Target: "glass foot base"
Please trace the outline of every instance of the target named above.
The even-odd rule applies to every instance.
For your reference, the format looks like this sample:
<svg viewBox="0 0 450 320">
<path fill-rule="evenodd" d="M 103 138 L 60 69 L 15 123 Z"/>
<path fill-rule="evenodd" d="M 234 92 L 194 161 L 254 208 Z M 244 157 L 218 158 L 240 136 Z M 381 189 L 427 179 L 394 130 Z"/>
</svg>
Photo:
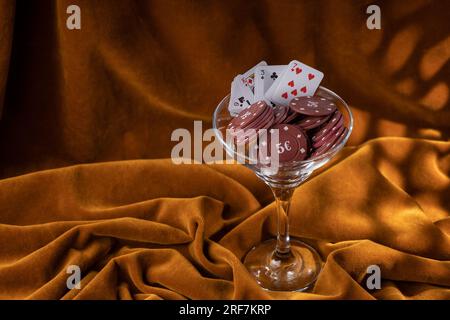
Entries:
<svg viewBox="0 0 450 320">
<path fill-rule="evenodd" d="M 257 281 L 260 286 L 268 290 L 279 291 L 304 291 L 313 285 L 322 267 L 322 262 L 320 257 L 316 251 L 311 247 L 303 242 L 291 239 L 291 253 L 285 256 L 279 256 L 275 253 L 276 239 L 271 239 L 253 248 L 247 255 L 244 260 L 244 264 Z"/>
</svg>

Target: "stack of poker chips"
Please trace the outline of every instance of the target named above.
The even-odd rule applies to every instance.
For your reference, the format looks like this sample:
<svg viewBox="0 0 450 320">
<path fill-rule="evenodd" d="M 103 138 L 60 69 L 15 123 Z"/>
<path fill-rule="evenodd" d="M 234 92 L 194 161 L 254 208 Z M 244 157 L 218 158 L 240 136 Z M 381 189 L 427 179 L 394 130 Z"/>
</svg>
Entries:
<svg viewBox="0 0 450 320">
<path fill-rule="evenodd" d="M 227 129 L 235 135 L 235 143 L 240 144 L 257 141 L 259 130 L 266 129 L 270 133 L 274 129 L 278 129 L 280 148 L 277 149 L 280 162 L 300 161 L 322 155 L 342 142 L 348 131 L 344 123 L 343 116 L 333 101 L 322 97 L 314 96 L 305 96 L 292 99 L 288 107 L 282 106 L 270 106 L 263 100 L 257 102 L 242 111 L 228 123 Z"/>
</svg>

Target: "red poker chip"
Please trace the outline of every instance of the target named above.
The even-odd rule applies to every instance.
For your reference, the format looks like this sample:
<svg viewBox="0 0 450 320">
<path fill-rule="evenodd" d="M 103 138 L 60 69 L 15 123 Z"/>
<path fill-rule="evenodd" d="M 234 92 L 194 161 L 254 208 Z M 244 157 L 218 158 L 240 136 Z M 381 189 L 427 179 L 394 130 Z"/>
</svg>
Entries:
<svg viewBox="0 0 450 320">
<path fill-rule="evenodd" d="M 259 101 L 239 113 L 237 117 L 233 118 L 226 127 L 234 137 L 234 142 L 238 145 L 257 142 L 259 143 L 248 147 L 255 148 L 263 147 L 262 143 L 266 144 L 268 157 L 270 157 L 270 149 L 271 129 L 279 129 L 279 142 L 276 147 L 280 163 L 285 163 L 293 161 L 301 161 L 309 157 L 316 157 L 325 153 L 338 145 L 344 140 L 348 133 L 343 116 L 332 101 L 321 97 L 300 97 L 292 100 L 289 107 L 275 105 L 269 106 L 263 101 Z M 265 140 L 261 135 L 263 129 L 269 129 Z"/>
<path fill-rule="evenodd" d="M 255 131 L 248 131 L 247 129 L 247 131 L 237 135 L 236 138 L 235 142 L 237 145 L 241 145 L 249 143 L 249 144 L 254 142 L 257 140 L 258 136 L 257 132 Z"/>
<path fill-rule="evenodd" d="M 306 134 L 302 129 L 297 127 L 293 125 L 290 125 L 288 129 L 288 133 L 293 135 L 299 142 L 299 149 L 297 155 L 295 159 L 296 161 L 300 161 L 304 159 L 308 156 L 308 146 L 309 148 L 308 138 Z M 282 128 L 285 129 L 285 127 Z"/>
<path fill-rule="evenodd" d="M 288 114 L 283 122 L 286 123 L 294 123 L 300 116 L 299 114 L 289 109 L 289 110 Z"/>
<path fill-rule="evenodd" d="M 299 141 L 291 134 L 290 134 L 285 130 L 276 128 L 272 128 L 269 133 L 265 141 L 260 142 L 260 148 L 267 148 L 266 153 L 268 158 L 271 157 L 272 148 L 271 144 L 271 140 L 273 136 L 274 132 L 272 129 L 278 129 L 278 136 L 279 138 L 278 143 L 276 146 L 276 150 L 278 154 L 279 160 L 280 163 L 284 163 L 292 161 L 296 158 L 299 148 Z"/>
<path fill-rule="evenodd" d="M 289 150 L 295 154 L 291 160 L 300 161 L 305 159 L 308 155 L 308 139 L 306 134 L 299 128 L 293 125 L 285 124 L 278 124 L 280 125 L 273 126 L 272 129 L 278 129 L 280 137 L 280 150 L 287 149 L 291 146 L 285 144 L 284 146 L 281 138 L 282 134 L 287 134 L 297 141 L 295 145 L 297 149 L 295 150 Z M 286 162 L 282 159 L 280 155 L 280 162 Z"/>
<path fill-rule="evenodd" d="M 325 144 L 323 145 L 317 149 L 314 150 L 311 155 L 312 158 L 319 156 L 325 153 L 332 148 L 330 144 Z"/>
<path fill-rule="evenodd" d="M 280 106 L 276 105 L 273 109 L 275 118 L 274 120 L 274 124 L 278 124 L 283 122 L 286 118 L 287 117 L 289 112 L 289 108 L 282 106 Z"/>
<path fill-rule="evenodd" d="M 348 131 L 348 128 L 344 127 L 343 131 L 336 141 L 333 144 L 331 148 L 333 148 L 340 144 L 344 139 L 347 135 Z"/>
<path fill-rule="evenodd" d="M 262 123 L 258 129 L 260 130 L 261 129 L 268 129 L 272 126 L 273 126 L 275 118 L 273 115 L 273 117 L 268 118 L 266 122 Z"/>
<path fill-rule="evenodd" d="M 233 118 L 229 124 L 229 129 L 234 129 L 245 128 L 254 121 L 262 114 L 267 111 L 267 108 L 269 108 L 265 102 L 261 100 L 253 104 L 246 109 L 242 111 L 234 118 Z"/>
<path fill-rule="evenodd" d="M 267 110 L 265 111 L 257 118 L 252 122 L 245 127 L 245 129 L 251 129 L 249 128 L 256 129 L 260 128 L 262 124 L 266 123 L 269 119 L 273 119 L 274 117 L 274 113 L 272 109 L 273 108 L 267 107 Z"/>
<path fill-rule="evenodd" d="M 338 138 L 342 133 L 345 128 L 345 127 L 342 126 L 338 128 L 336 127 L 334 128 L 331 130 L 329 135 L 327 135 L 326 139 L 326 143 L 331 143 L 333 144 Z M 335 129 L 336 128 L 336 130 L 332 130 Z"/>
<path fill-rule="evenodd" d="M 342 121 L 339 121 L 335 126 L 330 129 L 327 133 L 320 138 L 316 139 L 317 140 L 313 141 L 313 146 L 317 148 L 318 147 L 325 143 L 330 141 L 336 133 L 337 132 L 343 127 Z"/>
<path fill-rule="evenodd" d="M 333 133 L 329 140 L 323 144 L 313 152 L 312 156 L 314 157 L 325 153 L 330 150 L 336 145 L 336 141 L 340 139 L 344 132 L 346 132 L 346 127 L 342 127 L 335 133 Z"/>
<path fill-rule="evenodd" d="M 309 116 L 305 118 L 299 121 L 299 122 L 295 124 L 301 127 L 301 128 L 305 130 L 309 130 L 314 129 L 320 126 L 326 122 L 330 118 L 329 116 L 317 117 L 316 117 Z"/>
<path fill-rule="evenodd" d="M 297 97 L 290 101 L 289 107 L 294 111 L 301 114 L 311 116 L 324 116 L 329 115 L 336 111 L 337 108 L 334 102 L 322 97 L 310 96 L 306 96 L 302 97 Z"/>
<path fill-rule="evenodd" d="M 309 156 L 309 145 L 307 136 L 303 131 L 302 134 L 302 138 L 299 138 L 297 134 L 297 139 L 299 139 L 299 150 L 295 159 L 295 161 L 301 161 L 305 159 Z"/>
<path fill-rule="evenodd" d="M 240 130 L 236 131 L 236 143 L 241 144 L 249 142 L 253 142 L 258 135 L 259 130 L 263 129 L 267 129 L 271 127 L 274 121 L 274 116 L 272 108 L 268 107 L 266 112 L 253 122 L 247 127 Z"/>
<path fill-rule="evenodd" d="M 239 130 L 234 133 L 235 137 L 235 143 L 238 145 L 246 144 L 247 143 L 251 143 L 257 140 L 259 129 L 250 128 L 248 129 L 243 129 Z"/>
<path fill-rule="evenodd" d="M 236 138 L 236 143 L 238 144 L 242 144 L 249 143 L 253 142 L 258 138 L 259 130 L 263 129 L 267 129 L 271 127 L 273 123 L 273 115 L 272 117 L 267 119 L 264 123 L 262 123 L 256 128 L 247 128 L 237 133 Z"/>
<path fill-rule="evenodd" d="M 330 130 L 334 127 L 343 125 L 343 118 L 342 114 L 338 111 L 336 111 L 331 117 L 328 122 L 321 127 L 317 132 L 316 134 L 312 136 L 312 140 L 315 141 L 319 140 L 324 136 L 328 134 Z"/>
</svg>

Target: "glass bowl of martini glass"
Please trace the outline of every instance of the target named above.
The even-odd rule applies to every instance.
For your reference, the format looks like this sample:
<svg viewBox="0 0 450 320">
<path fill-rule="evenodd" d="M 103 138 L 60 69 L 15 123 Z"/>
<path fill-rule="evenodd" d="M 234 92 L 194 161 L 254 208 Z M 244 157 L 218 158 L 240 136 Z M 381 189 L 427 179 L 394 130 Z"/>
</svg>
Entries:
<svg viewBox="0 0 450 320">
<path fill-rule="evenodd" d="M 234 117 L 228 110 L 229 96 L 225 97 L 215 109 L 213 117 L 213 127 L 216 137 L 229 156 L 254 171 L 256 175 L 268 185 L 273 193 L 276 201 L 278 226 L 276 238 L 267 240 L 251 249 L 244 258 L 244 264 L 248 270 L 254 277 L 260 286 L 267 290 L 280 291 L 305 291 L 314 284 L 322 268 L 322 259 L 315 249 L 299 239 L 290 238 L 289 231 L 290 218 L 289 209 L 294 190 L 309 178 L 313 172 L 326 164 L 344 147 L 352 131 L 353 125 L 353 118 L 351 110 L 345 101 L 335 93 L 325 87 L 319 87 L 314 96 L 327 99 L 336 105 L 337 110 L 342 114 L 343 124 L 347 129 L 343 137 L 328 150 L 318 155 L 313 154 L 305 160 L 284 162 L 268 162 L 259 161 L 250 150 L 250 145 L 243 148 L 237 147 L 236 140 L 228 138 L 227 131 L 228 125 Z"/>
</svg>

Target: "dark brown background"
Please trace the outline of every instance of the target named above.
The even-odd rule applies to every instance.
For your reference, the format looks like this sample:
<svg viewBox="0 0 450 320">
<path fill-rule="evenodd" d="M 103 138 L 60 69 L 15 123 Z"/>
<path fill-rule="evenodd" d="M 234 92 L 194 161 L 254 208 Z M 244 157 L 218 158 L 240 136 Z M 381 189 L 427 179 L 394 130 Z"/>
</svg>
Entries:
<svg viewBox="0 0 450 320">
<path fill-rule="evenodd" d="M 241 298 L 338 299 L 450 299 L 450 141 L 450 0 L 343 1 L 339 0 L 222 1 L 54 0 L 30 1 L 0 0 L 0 283 L 0 298 L 193 299 Z M 297 189 L 292 206 L 292 235 L 310 238 L 325 262 L 324 269 L 311 293 L 268 293 L 257 286 L 240 262 L 245 253 L 253 246 L 276 232 L 274 204 L 269 189 L 244 167 L 235 165 L 174 166 L 168 158 L 172 147 L 170 136 L 175 128 L 192 128 L 194 120 L 202 120 L 208 128 L 214 108 L 228 91 L 231 79 L 263 59 L 270 64 L 285 64 L 296 58 L 325 72 L 324 85 L 343 96 L 355 113 L 355 127 L 349 145 L 332 166 Z M 382 290 L 368 291 L 365 286 L 365 269 L 371 264 L 378 264 L 382 271 Z M 69 291 L 65 285 L 68 264 L 79 264 L 83 271 L 82 289 Z M 72 32 L 66 28 L 66 7 L 72 3 L 81 6 L 82 30 Z M 373 2 L 382 8 L 382 30 L 367 30 L 365 9 Z"/>
<path fill-rule="evenodd" d="M 366 29 L 366 8 L 370 1 L 185 1 L 181 0 L 159 1 L 46 1 L 20 2 L 2 1 L 1 15 L 0 90 L 3 111 L 0 129 L 0 146 L 1 176 L 9 176 L 40 169 L 70 164 L 114 160 L 170 157 L 170 133 L 177 128 L 192 128 L 193 119 L 204 120 L 209 127 L 213 109 L 227 92 L 232 78 L 264 58 L 269 64 L 286 64 L 295 57 L 326 72 L 324 84 L 342 95 L 354 108 L 358 118 L 352 144 L 360 143 L 374 137 L 390 135 L 417 136 L 419 128 L 432 128 L 441 131 L 432 138 L 447 138 L 450 125 L 449 79 L 449 2 L 444 0 L 430 1 L 393 1 L 377 2 L 382 8 L 382 31 Z M 82 8 L 82 30 L 70 32 L 66 27 L 66 7 L 74 2 Z"/>
</svg>

